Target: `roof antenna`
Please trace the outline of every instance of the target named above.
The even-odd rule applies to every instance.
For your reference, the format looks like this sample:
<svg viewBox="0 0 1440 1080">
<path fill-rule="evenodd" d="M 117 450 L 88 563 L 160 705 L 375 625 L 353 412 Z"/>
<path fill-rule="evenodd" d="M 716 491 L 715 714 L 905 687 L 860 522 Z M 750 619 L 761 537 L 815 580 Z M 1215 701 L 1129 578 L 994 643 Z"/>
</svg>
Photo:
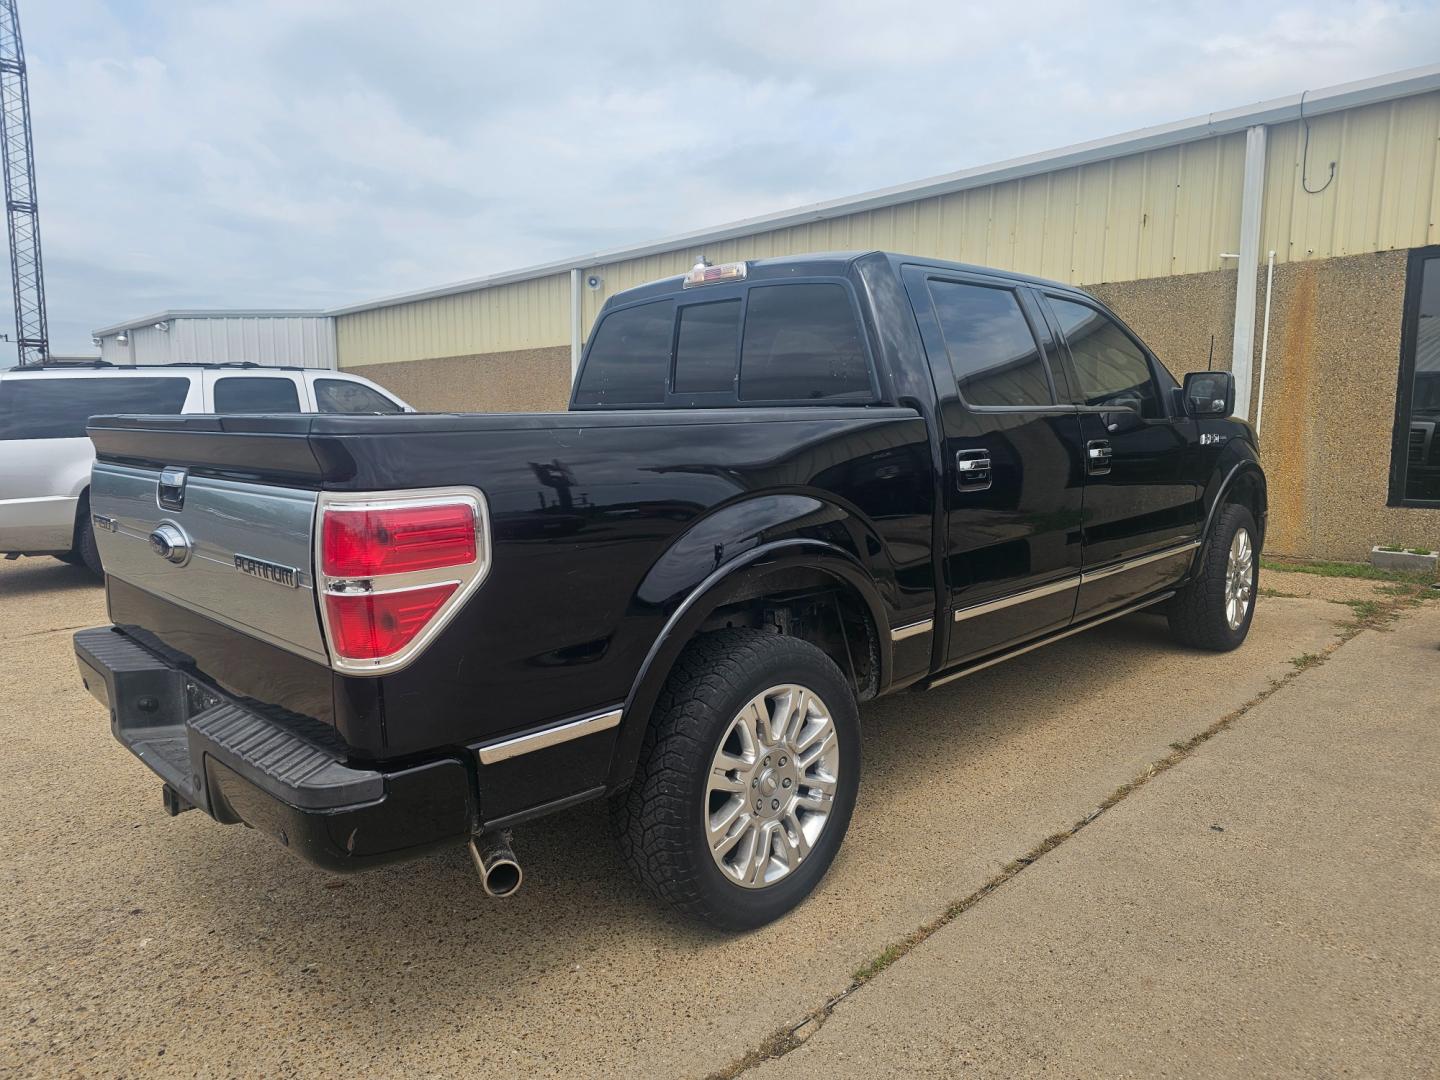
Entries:
<svg viewBox="0 0 1440 1080">
<path fill-rule="evenodd" d="M 1210 339 L 1209 357 L 1207 360 L 1207 372 L 1212 370 L 1213 364 L 1215 337 L 1212 332 Z"/>
</svg>

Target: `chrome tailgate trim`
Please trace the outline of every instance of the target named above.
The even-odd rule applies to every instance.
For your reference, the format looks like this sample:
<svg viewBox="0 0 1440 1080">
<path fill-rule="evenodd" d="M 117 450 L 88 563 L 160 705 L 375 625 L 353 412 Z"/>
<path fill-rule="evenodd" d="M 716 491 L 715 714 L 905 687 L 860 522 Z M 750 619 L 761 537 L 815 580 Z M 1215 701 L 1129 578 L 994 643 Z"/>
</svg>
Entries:
<svg viewBox="0 0 1440 1080">
<path fill-rule="evenodd" d="M 189 476 L 180 509 L 162 508 L 156 498 L 161 470 L 102 462 L 95 465 L 91 489 L 91 511 L 99 518 L 109 519 L 113 526 L 94 531 L 106 574 L 216 622 L 322 664 L 329 664 L 316 607 L 311 556 L 317 492 L 235 480 Z M 150 534 L 164 523 L 179 529 L 188 540 L 188 555 L 176 563 L 151 549 Z M 265 574 L 254 573 L 257 564 L 268 568 Z"/>
</svg>

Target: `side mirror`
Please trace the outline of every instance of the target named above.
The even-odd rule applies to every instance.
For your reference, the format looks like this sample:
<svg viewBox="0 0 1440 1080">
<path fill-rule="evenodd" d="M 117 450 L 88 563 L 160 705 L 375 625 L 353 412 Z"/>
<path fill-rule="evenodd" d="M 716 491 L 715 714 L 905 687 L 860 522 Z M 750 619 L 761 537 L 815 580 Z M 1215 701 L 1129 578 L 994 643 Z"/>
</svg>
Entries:
<svg viewBox="0 0 1440 1080">
<path fill-rule="evenodd" d="M 1187 415 L 1194 417 L 1229 417 L 1234 411 L 1236 395 L 1234 376 L 1229 372 L 1219 371 L 1215 372 L 1192 372 L 1185 375 L 1182 394 Z"/>
</svg>

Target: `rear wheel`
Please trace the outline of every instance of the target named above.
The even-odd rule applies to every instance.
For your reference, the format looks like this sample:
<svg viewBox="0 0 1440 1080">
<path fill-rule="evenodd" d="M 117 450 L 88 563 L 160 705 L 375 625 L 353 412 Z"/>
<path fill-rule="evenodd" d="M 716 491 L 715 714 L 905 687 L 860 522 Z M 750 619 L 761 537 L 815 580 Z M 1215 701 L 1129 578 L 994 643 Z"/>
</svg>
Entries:
<svg viewBox="0 0 1440 1080">
<path fill-rule="evenodd" d="M 1216 651 L 1230 651 L 1244 642 L 1253 618 L 1259 571 L 1255 521 L 1249 510 L 1237 504 L 1229 504 L 1222 509 L 1195 577 L 1174 599 L 1169 608 L 1169 625 L 1174 636 L 1185 644 Z"/>
<path fill-rule="evenodd" d="M 858 718 L 853 692 L 838 668 L 822 651 L 807 642 L 755 630 L 727 630 L 698 638 L 681 657 L 657 704 L 632 785 L 612 799 L 611 818 L 620 852 L 636 877 L 656 897 L 710 924 L 729 929 L 750 929 L 774 920 L 800 903 L 823 878 L 843 839 L 856 798 L 860 761 Z"/>
</svg>

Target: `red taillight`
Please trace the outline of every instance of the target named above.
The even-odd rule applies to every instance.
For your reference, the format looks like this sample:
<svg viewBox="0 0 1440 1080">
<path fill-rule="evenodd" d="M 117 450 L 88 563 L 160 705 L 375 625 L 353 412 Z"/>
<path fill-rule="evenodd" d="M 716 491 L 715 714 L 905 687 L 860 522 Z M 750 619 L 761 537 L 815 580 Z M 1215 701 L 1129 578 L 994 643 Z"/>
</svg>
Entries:
<svg viewBox="0 0 1440 1080">
<path fill-rule="evenodd" d="M 475 562 L 477 555 L 475 512 L 468 502 L 406 507 L 331 508 L 325 512 L 322 527 L 321 560 L 323 574 L 339 578 L 359 578 L 463 565 Z"/>
<path fill-rule="evenodd" d="M 412 642 L 459 586 L 452 582 L 408 590 L 376 593 L 326 594 L 325 601 L 332 644 L 336 653 L 349 660 L 372 660 L 393 655 Z"/>
<path fill-rule="evenodd" d="M 404 667 L 446 625 L 485 578 L 490 566 L 489 526 L 484 495 L 474 488 L 455 487 L 392 493 L 321 493 L 315 541 L 314 564 L 321 619 L 332 667 L 341 672 L 381 674 Z"/>
</svg>

